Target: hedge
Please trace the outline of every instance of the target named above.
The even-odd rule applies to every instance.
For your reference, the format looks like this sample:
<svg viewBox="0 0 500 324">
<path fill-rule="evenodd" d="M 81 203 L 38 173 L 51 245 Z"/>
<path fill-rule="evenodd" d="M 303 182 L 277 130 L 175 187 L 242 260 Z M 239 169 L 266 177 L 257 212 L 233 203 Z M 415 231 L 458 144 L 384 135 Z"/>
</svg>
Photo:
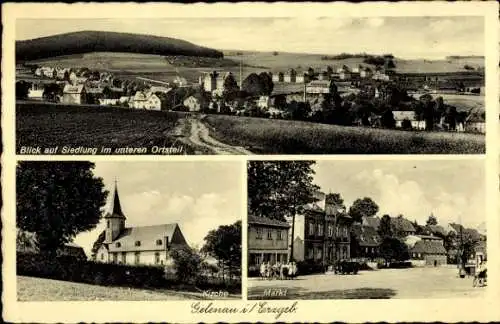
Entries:
<svg viewBox="0 0 500 324">
<path fill-rule="evenodd" d="M 45 256 L 40 254 L 17 253 L 17 274 L 19 275 L 39 277 L 43 278 L 76 282 L 103 285 L 111 285 L 137 287 L 165 287 L 168 283 L 164 276 L 164 271 L 163 267 L 148 266 L 135 266 L 115 264 L 100 263 L 91 261 L 79 260 L 70 256 L 62 256 L 49 259 Z"/>
</svg>

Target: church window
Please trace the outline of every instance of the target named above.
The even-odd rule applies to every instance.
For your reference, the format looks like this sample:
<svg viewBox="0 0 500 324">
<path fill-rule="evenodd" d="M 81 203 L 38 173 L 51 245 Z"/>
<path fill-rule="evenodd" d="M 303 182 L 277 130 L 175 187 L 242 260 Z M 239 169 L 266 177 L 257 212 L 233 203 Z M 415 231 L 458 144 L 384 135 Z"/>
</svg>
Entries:
<svg viewBox="0 0 500 324">
<path fill-rule="evenodd" d="M 162 241 L 163 240 L 160 239 L 156 240 L 156 245 L 162 245 Z"/>
<path fill-rule="evenodd" d="M 114 245 L 118 248 L 122 247 L 121 246 L 121 243 L 119 242 L 118 242 Z"/>
<path fill-rule="evenodd" d="M 135 252 L 135 264 L 139 264 L 140 262 L 140 252 Z"/>
<path fill-rule="evenodd" d="M 157 252 L 155 254 L 155 264 L 159 264 L 160 262 L 160 254 L 161 253 Z"/>
<path fill-rule="evenodd" d="M 135 246 L 138 246 L 136 247 L 141 246 L 141 242 L 140 241 L 136 241 L 135 244 Z"/>
</svg>

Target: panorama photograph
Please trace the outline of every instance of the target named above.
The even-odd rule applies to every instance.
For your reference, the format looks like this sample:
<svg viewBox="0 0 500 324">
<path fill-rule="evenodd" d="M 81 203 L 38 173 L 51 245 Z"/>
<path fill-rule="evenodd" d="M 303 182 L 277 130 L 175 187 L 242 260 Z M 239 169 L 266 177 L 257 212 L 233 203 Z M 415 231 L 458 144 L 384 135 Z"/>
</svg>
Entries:
<svg viewBox="0 0 500 324">
<path fill-rule="evenodd" d="M 80 154 L 84 155 L 117 154 L 203 155 L 226 154 L 480 154 L 485 152 L 485 97 L 484 18 L 477 16 L 413 17 L 292 17 L 120 19 L 17 19 L 15 40 L 16 77 L 16 153 L 21 154 Z"/>
<path fill-rule="evenodd" d="M 487 293 L 487 243 L 484 160 L 389 161 L 356 160 L 344 161 L 248 161 L 248 268 L 248 300 L 287 299 L 418 299 L 485 298 Z"/>
<path fill-rule="evenodd" d="M 241 164 L 232 162 L 100 162 L 78 161 L 19 161 L 16 169 L 17 205 L 16 230 L 17 301 L 129 301 L 229 299 L 241 299 L 241 202 L 243 197 L 241 175 Z"/>
</svg>

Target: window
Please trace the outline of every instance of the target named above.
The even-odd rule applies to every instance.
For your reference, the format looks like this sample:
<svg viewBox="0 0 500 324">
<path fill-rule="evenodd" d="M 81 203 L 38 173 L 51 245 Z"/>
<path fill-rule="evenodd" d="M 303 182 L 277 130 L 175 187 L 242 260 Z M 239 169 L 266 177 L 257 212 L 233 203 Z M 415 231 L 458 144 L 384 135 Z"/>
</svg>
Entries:
<svg viewBox="0 0 500 324">
<path fill-rule="evenodd" d="M 268 229 L 267 234 L 267 238 L 268 240 L 272 240 L 272 230 L 270 229 Z"/>
<path fill-rule="evenodd" d="M 333 237 L 333 227 L 332 225 L 328 225 L 328 233 L 329 237 Z"/>
<path fill-rule="evenodd" d="M 309 226 L 309 232 L 308 230 L 310 236 L 314 235 L 314 229 L 315 225 L 314 223 L 310 223 Z"/>
<path fill-rule="evenodd" d="M 161 246 L 162 245 L 162 241 L 163 240 L 160 239 L 156 240 L 156 245 L 157 245 Z"/>
<path fill-rule="evenodd" d="M 113 263 L 117 263 L 118 259 L 117 261 L 118 255 L 117 253 L 113 253 Z"/>
<path fill-rule="evenodd" d="M 160 262 L 160 254 L 159 252 L 155 252 L 155 264 L 159 264 Z"/>
<path fill-rule="evenodd" d="M 135 264 L 139 264 L 140 262 L 140 252 L 135 252 Z"/>
<path fill-rule="evenodd" d="M 110 226 L 110 222 L 108 219 L 107 224 L 107 228 L 111 227 Z"/>
<path fill-rule="evenodd" d="M 101 253 L 101 260 L 104 260 L 104 253 Z"/>
<path fill-rule="evenodd" d="M 308 251 L 308 259 L 313 259 L 314 253 L 313 249 L 311 248 L 309 248 Z"/>
<path fill-rule="evenodd" d="M 122 247 L 121 246 L 121 243 L 119 242 L 118 242 L 114 245 L 118 248 Z"/>
<path fill-rule="evenodd" d="M 136 241 L 135 244 L 135 246 L 139 247 L 140 245 L 141 247 L 141 242 L 140 241 Z"/>
<path fill-rule="evenodd" d="M 278 230 L 277 233 L 277 240 L 283 240 L 283 234 L 281 230 Z"/>
<path fill-rule="evenodd" d="M 122 255 L 122 263 L 125 264 L 126 264 L 126 252 L 122 252 L 121 257 Z"/>
<path fill-rule="evenodd" d="M 261 228 L 256 228 L 256 239 L 262 239 L 263 235 L 263 229 Z"/>
<path fill-rule="evenodd" d="M 318 224 L 318 236 L 323 236 L 323 226 L 322 224 Z"/>
<path fill-rule="evenodd" d="M 318 248 L 316 252 L 316 259 L 322 259 L 322 249 L 320 248 Z"/>
</svg>

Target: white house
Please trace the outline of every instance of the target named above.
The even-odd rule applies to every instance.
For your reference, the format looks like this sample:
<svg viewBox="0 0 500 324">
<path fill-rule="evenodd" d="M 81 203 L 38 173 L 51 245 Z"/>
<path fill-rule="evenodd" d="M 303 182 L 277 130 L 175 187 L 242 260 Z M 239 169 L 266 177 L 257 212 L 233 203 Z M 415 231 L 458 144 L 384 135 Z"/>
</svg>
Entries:
<svg viewBox="0 0 500 324">
<path fill-rule="evenodd" d="M 271 102 L 271 98 L 268 96 L 260 96 L 258 100 L 257 101 L 257 107 L 262 108 L 260 109 L 265 109 L 269 108 Z"/>
<path fill-rule="evenodd" d="M 414 111 L 393 111 L 393 115 L 396 123 L 395 124 L 396 128 L 402 128 L 403 126 L 403 120 L 407 120 L 411 123 L 411 127 L 412 129 L 423 130 L 425 129 L 426 124 L 425 120 L 420 120 L 422 121 L 417 120 L 416 115 Z"/>
<path fill-rule="evenodd" d="M 119 99 L 98 99 L 99 101 L 99 105 L 106 106 L 110 106 L 117 105 L 119 103 Z"/>
<path fill-rule="evenodd" d="M 189 108 L 189 111 L 196 112 L 200 111 L 202 108 L 202 104 L 201 99 L 197 97 L 192 95 L 193 96 L 190 96 L 183 101 L 183 105 L 188 108 Z"/>
<path fill-rule="evenodd" d="M 147 97 L 147 101 L 145 109 L 150 110 L 157 110 L 157 111 L 161 110 L 161 101 L 159 97 L 153 93 L 152 93 Z"/>
<path fill-rule="evenodd" d="M 72 85 L 66 84 L 63 90 L 63 96 L 61 101 L 62 103 L 71 104 L 81 104 L 85 103 L 85 98 L 86 92 L 84 87 L 85 86 L 81 84 L 79 85 Z"/>
<path fill-rule="evenodd" d="M 38 85 L 33 83 L 29 90 L 28 91 L 28 98 L 32 100 L 43 100 L 43 95 L 44 91 L 43 87 L 38 86 Z"/>
<path fill-rule="evenodd" d="M 148 226 L 134 227 L 126 227 L 126 218 L 122 210 L 117 189 L 115 184 L 114 198 L 111 210 L 104 217 L 106 224 L 103 240 L 99 240 L 94 244 L 98 246 L 95 256 L 95 260 L 99 262 L 110 263 L 136 265 L 166 265 L 171 261 L 169 253 L 172 247 L 177 246 L 189 246 L 188 245 L 177 223 L 164 224 Z"/>
</svg>

